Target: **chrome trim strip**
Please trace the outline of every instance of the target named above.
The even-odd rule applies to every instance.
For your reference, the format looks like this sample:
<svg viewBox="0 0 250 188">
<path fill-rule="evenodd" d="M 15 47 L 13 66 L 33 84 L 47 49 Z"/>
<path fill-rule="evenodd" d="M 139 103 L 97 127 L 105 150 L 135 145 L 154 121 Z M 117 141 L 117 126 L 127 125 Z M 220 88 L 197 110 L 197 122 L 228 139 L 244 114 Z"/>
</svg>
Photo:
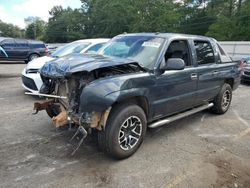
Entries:
<svg viewBox="0 0 250 188">
<path fill-rule="evenodd" d="M 30 95 L 41 96 L 52 98 L 58 98 L 63 99 L 67 99 L 67 97 L 65 96 L 52 95 L 46 94 L 37 93 L 25 92 L 26 95 Z"/>
<path fill-rule="evenodd" d="M 215 105 L 212 103 L 211 103 L 198 107 L 191 109 L 193 110 L 186 111 L 182 113 L 179 113 L 179 114 L 168 117 L 165 119 L 160 120 L 154 123 L 148 125 L 149 128 L 155 128 L 169 123 L 174 121 L 188 116 L 196 113 L 203 110 L 210 108 Z"/>
</svg>

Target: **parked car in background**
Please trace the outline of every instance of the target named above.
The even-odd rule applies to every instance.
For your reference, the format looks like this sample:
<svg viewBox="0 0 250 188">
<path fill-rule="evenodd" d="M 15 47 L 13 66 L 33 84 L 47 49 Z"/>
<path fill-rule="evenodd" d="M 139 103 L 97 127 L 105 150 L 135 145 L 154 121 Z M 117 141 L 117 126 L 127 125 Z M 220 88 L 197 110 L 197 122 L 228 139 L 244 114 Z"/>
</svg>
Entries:
<svg viewBox="0 0 250 188">
<path fill-rule="evenodd" d="M 250 82 L 250 57 L 246 58 L 243 58 L 242 61 L 244 65 L 244 67 L 243 72 L 241 77 L 242 81 Z"/>
<path fill-rule="evenodd" d="M 34 93 L 38 92 L 43 83 L 39 73 L 39 69 L 47 62 L 66 55 L 73 53 L 78 53 L 76 54 L 83 53 L 89 53 L 98 51 L 104 44 L 110 40 L 111 39 L 85 39 L 83 40 L 78 40 L 60 47 L 54 52 L 51 55 L 42 57 L 35 59 L 27 64 L 27 66 L 23 69 L 22 74 L 22 85 L 25 89 Z"/>
<path fill-rule="evenodd" d="M 25 61 L 26 63 L 36 58 L 47 55 L 48 54 L 48 50 L 43 42 L 34 40 L 18 39 L 10 38 L 0 37 L 0 61 Z"/>
<path fill-rule="evenodd" d="M 47 45 L 46 43 L 46 46 L 48 49 L 49 56 L 50 55 L 53 53 L 59 48 L 66 45 L 68 43 L 48 43 Z"/>
</svg>

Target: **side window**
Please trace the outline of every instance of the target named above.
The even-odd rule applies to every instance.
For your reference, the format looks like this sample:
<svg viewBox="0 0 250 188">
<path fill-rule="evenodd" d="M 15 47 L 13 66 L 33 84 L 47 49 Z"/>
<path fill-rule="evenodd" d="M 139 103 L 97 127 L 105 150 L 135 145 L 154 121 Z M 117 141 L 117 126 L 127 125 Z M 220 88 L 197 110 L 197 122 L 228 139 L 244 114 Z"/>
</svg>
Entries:
<svg viewBox="0 0 250 188">
<path fill-rule="evenodd" d="M 185 40 L 174 40 L 176 41 L 172 41 L 167 50 L 165 54 L 165 61 L 168 62 L 166 61 L 170 58 L 179 58 L 184 60 L 186 66 L 191 66 L 190 56 L 190 52 L 187 41 Z"/>
<path fill-rule="evenodd" d="M 15 47 L 15 43 L 13 39 L 7 39 L 2 42 L 2 47 L 5 48 L 11 48 Z"/>
<path fill-rule="evenodd" d="M 210 43 L 206 41 L 194 41 L 195 48 L 197 57 L 197 61 L 198 65 L 208 64 L 213 63 L 215 63 L 215 58 L 213 49 Z"/>
<path fill-rule="evenodd" d="M 28 42 L 25 40 L 16 39 L 15 42 L 16 42 L 16 46 L 19 48 L 28 48 Z"/>
<path fill-rule="evenodd" d="M 97 52 L 104 44 L 105 43 L 102 43 L 94 45 L 93 46 L 89 48 L 86 52 Z"/>
</svg>

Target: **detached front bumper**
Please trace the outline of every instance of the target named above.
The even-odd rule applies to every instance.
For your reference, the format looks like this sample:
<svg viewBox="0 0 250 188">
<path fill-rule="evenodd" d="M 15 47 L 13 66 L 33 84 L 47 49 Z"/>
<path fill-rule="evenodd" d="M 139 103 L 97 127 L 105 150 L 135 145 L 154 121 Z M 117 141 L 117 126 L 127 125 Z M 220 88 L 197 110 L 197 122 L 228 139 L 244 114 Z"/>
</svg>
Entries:
<svg viewBox="0 0 250 188">
<path fill-rule="evenodd" d="M 85 129 L 89 129 L 92 128 L 100 130 L 104 129 L 111 109 L 111 107 L 107 109 L 107 110 L 103 112 L 81 113 L 76 113 L 70 112 L 65 109 L 64 105 L 60 103 L 60 102 L 57 97 L 56 101 L 55 99 L 51 99 L 37 102 L 34 103 L 34 107 L 35 113 L 37 113 L 42 110 L 46 110 L 46 111 L 50 110 L 54 108 L 60 109 L 60 111 L 56 116 L 52 117 L 52 121 L 56 128 L 60 127 L 65 126 L 69 124 L 73 124 L 77 126 L 81 126 L 85 128 Z"/>
</svg>

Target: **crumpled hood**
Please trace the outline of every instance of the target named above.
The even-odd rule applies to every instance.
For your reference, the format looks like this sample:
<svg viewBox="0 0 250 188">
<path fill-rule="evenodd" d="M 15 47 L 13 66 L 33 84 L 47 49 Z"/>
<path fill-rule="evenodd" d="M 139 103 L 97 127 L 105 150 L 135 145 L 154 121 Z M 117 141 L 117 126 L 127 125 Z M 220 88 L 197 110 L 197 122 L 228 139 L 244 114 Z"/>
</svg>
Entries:
<svg viewBox="0 0 250 188">
<path fill-rule="evenodd" d="M 72 74 L 73 73 L 85 71 L 89 72 L 96 69 L 107 67 L 120 65 L 127 64 L 135 64 L 139 66 L 138 63 L 135 62 L 131 60 L 121 58 L 111 57 L 104 56 L 95 54 L 69 54 L 71 55 L 64 56 L 48 62 L 40 69 L 40 73 L 44 76 L 49 77 L 64 77 Z"/>
<path fill-rule="evenodd" d="M 38 69 L 42 68 L 42 67 L 45 63 L 54 59 L 53 57 L 49 56 L 42 56 L 44 57 L 40 57 L 35 59 L 31 61 L 27 64 L 27 69 Z"/>
</svg>

